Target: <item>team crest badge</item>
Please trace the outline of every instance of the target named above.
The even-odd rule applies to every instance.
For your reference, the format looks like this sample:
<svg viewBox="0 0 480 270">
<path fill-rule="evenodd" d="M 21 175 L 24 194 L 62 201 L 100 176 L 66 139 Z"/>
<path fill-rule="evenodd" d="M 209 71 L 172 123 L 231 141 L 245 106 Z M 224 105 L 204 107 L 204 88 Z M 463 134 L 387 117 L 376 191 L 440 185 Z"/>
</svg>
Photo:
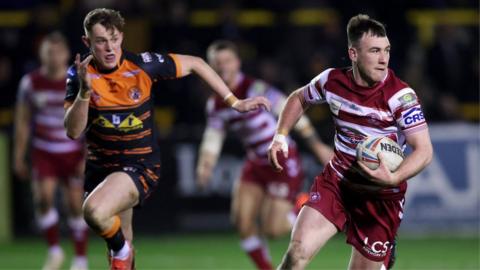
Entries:
<svg viewBox="0 0 480 270">
<path fill-rule="evenodd" d="M 130 89 L 128 95 L 129 93 L 129 97 L 135 102 L 138 102 L 139 101 L 141 97 L 141 93 L 139 89 L 135 87 L 134 87 Z"/>
</svg>

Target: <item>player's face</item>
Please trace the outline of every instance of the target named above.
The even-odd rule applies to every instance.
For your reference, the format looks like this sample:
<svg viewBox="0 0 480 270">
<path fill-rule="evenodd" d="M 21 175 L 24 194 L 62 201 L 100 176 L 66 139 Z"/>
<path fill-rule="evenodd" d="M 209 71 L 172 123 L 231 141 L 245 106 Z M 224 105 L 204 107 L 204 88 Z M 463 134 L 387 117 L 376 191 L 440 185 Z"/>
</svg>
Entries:
<svg viewBox="0 0 480 270">
<path fill-rule="evenodd" d="M 225 49 L 216 52 L 211 56 L 209 60 L 210 64 L 215 71 L 220 75 L 225 82 L 233 82 L 238 74 L 240 70 L 241 65 L 240 60 L 236 54 L 236 53 L 229 49 Z"/>
<path fill-rule="evenodd" d="M 39 50 L 39 54 L 40 60 L 43 66 L 47 67 L 48 70 L 56 70 L 61 68 L 65 68 L 68 64 L 68 61 L 70 56 L 69 51 L 65 43 L 59 42 L 53 42 L 47 40 L 42 43 Z"/>
<path fill-rule="evenodd" d="M 371 86 L 381 81 L 386 77 L 388 70 L 388 66 L 390 55 L 390 44 L 387 37 L 383 37 L 373 36 L 369 34 L 364 34 L 362 38 L 359 40 L 358 45 L 349 49 L 350 59 L 356 64 L 360 78 L 360 83 L 369 86 Z"/>
<path fill-rule="evenodd" d="M 103 69 L 111 69 L 117 66 L 119 62 L 122 52 L 121 46 L 123 41 L 123 33 L 114 27 L 113 29 L 106 29 L 102 24 L 96 23 L 92 28 L 87 37 L 84 37 L 84 41 L 91 51 L 95 59 L 96 64 L 100 66 Z"/>
</svg>

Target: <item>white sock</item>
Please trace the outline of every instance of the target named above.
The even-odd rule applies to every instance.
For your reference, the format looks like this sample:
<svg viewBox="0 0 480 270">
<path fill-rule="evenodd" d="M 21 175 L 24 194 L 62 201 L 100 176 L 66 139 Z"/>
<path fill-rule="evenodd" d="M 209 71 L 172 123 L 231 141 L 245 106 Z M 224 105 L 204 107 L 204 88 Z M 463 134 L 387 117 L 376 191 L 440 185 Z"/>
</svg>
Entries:
<svg viewBox="0 0 480 270">
<path fill-rule="evenodd" d="M 261 239 L 257 236 L 256 235 L 245 238 L 243 241 L 242 239 L 240 244 L 243 250 L 247 252 L 253 251 L 254 250 L 263 246 Z"/>
<path fill-rule="evenodd" d="M 63 252 L 62 248 L 58 245 L 54 245 L 54 246 L 49 247 L 48 252 L 51 254 L 58 254 L 63 253 Z"/>
<path fill-rule="evenodd" d="M 88 228 L 86 223 L 83 218 L 84 217 L 75 217 L 73 218 L 69 218 L 68 223 L 71 230 L 72 230 L 73 236 L 75 239 L 76 240 L 82 240 L 83 236 L 84 238 L 84 233 L 87 228 Z"/>
<path fill-rule="evenodd" d="M 87 268 L 88 264 L 88 260 L 87 260 L 86 256 L 76 256 L 73 258 L 73 262 L 72 265 L 79 266 L 83 268 Z"/>
<path fill-rule="evenodd" d="M 43 215 L 39 215 L 37 221 L 39 226 L 41 230 L 44 230 L 50 227 L 58 222 L 59 218 L 59 216 L 57 210 L 54 208 L 52 208 Z"/>
<path fill-rule="evenodd" d="M 112 256 L 117 259 L 123 260 L 127 258 L 129 254 L 130 250 L 130 247 L 126 241 L 125 240 L 123 247 L 118 251 L 112 251 Z"/>
</svg>

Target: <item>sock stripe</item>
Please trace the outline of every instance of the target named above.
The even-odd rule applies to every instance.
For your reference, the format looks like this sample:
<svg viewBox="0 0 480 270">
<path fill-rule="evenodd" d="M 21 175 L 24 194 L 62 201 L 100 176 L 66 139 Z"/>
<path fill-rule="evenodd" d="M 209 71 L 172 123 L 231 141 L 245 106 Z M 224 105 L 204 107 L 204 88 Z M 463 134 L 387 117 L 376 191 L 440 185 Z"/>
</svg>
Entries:
<svg viewBox="0 0 480 270">
<path fill-rule="evenodd" d="M 107 230 L 101 233 L 100 236 L 104 238 L 110 238 L 114 236 L 118 231 L 120 229 L 120 225 L 121 225 L 120 219 L 118 216 L 114 216 L 114 221 L 111 227 Z"/>
</svg>

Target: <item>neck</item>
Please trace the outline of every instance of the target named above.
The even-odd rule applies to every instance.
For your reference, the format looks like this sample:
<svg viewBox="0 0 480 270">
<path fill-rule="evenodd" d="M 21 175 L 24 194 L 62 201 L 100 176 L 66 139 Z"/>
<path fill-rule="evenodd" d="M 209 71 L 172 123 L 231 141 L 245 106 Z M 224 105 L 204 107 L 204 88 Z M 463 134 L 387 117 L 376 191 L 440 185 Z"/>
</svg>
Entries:
<svg viewBox="0 0 480 270">
<path fill-rule="evenodd" d="M 50 68 L 46 66 L 42 66 L 41 69 L 41 73 L 46 77 L 51 80 L 61 80 L 65 78 L 66 76 L 67 69 L 66 67 L 56 68 Z"/>
<path fill-rule="evenodd" d="M 241 73 L 237 73 L 233 76 L 227 81 L 226 82 L 227 86 L 233 91 L 238 85 L 241 80 Z"/>
<path fill-rule="evenodd" d="M 369 80 L 366 74 L 362 73 L 356 64 L 353 63 L 352 65 L 353 69 L 353 75 L 355 83 L 360 86 L 365 87 L 372 87 L 377 84 L 377 82 Z"/>
</svg>

